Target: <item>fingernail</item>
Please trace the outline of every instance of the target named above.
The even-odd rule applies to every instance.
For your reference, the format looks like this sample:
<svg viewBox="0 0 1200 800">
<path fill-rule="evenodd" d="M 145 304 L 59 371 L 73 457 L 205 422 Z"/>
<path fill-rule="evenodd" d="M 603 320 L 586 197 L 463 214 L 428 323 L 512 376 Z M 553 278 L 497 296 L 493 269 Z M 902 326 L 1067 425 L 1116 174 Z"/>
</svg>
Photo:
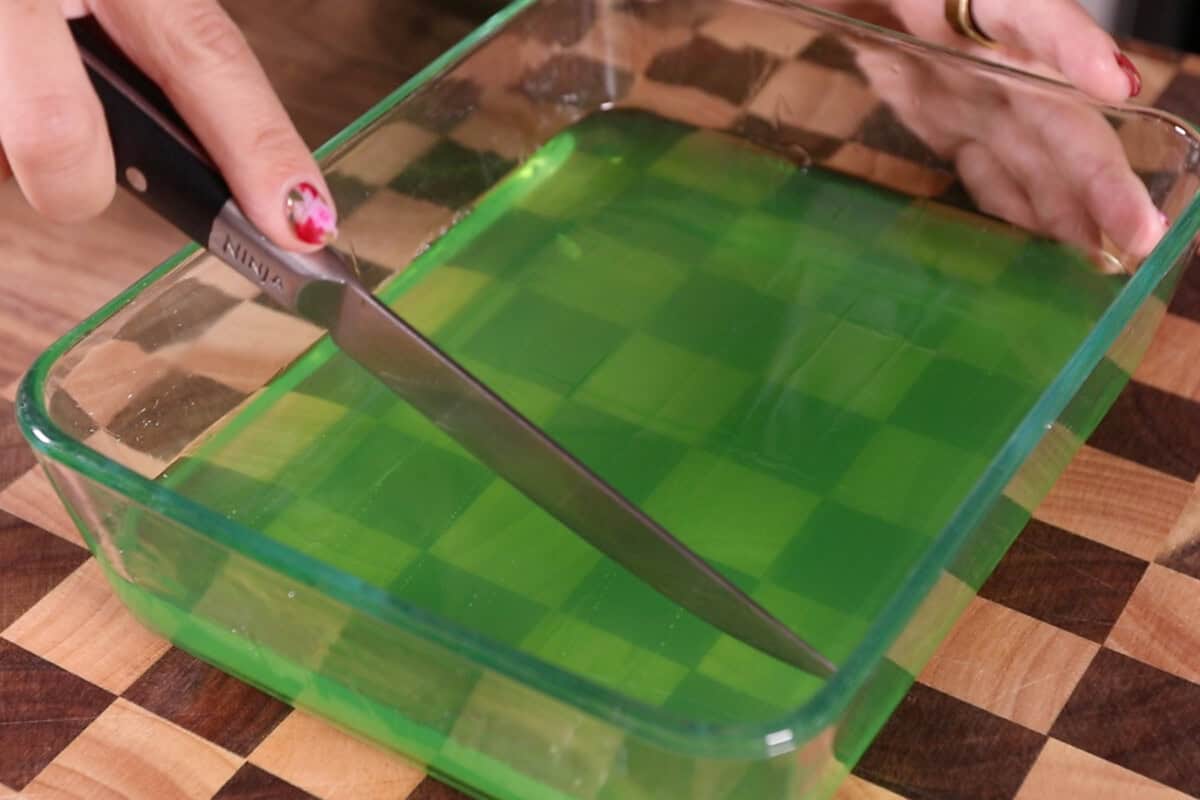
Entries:
<svg viewBox="0 0 1200 800">
<path fill-rule="evenodd" d="M 1130 97 L 1137 97 L 1142 92 L 1142 78 L 1136 66 L 1129 57 L 1122 52 L 1116 52 L 1116 59 L 1118 66 L 1125 72 L 1130 84 Z"/>
<path fill-rule="evenodd" d="M 337 226 L 336 215 L 332 207 L 321 195 L 318 189 L 310 182 L 300 182 L 287 194 L 286 211 L 288 219 L 296 236 L 306 243 L 324 245 L 334 240 L 337 235 Z"/>
<path fill-rule="evenodd" d="M 1169 217 L 1164 213 L 1160 211 L 1159 216 L 1160 221 L 1165 229 L 1169 229 L 1172 223 Z"/>
</svg>

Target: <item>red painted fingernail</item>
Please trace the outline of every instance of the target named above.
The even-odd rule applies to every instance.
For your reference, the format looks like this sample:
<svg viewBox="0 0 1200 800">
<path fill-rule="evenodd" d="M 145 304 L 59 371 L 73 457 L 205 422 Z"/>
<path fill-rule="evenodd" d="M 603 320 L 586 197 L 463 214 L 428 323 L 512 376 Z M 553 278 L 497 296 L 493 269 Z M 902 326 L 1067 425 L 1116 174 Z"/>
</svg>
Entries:
<svg viewBox="0 0 1200 800">
<path fill-rule="evenodd" d="M 1130 97 L 1137 97 L 1142 92 L 1142 78 L 1135 64 L 1122 52 L 1116 52 L 1116 59 L 1117 63 L 1127 76 L 1130 84 Z"/>
<path fill-rule="evenodd" d="M 287 195 L 286 210 L 288 219 L 297 237 L 306 243 L 325 245 L 337 237 L 337 224 L 336 215 L 332 207 L 321 195 L 318 189 L 310 182 L 300 182 Z"/>
</svg>

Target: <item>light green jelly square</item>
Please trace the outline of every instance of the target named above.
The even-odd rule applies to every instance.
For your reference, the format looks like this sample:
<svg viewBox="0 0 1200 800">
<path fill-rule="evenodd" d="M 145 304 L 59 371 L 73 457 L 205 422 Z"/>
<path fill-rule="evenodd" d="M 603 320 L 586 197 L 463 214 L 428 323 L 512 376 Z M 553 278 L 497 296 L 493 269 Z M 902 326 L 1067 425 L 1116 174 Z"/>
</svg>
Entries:
<svg viewBox="0 0 1200 800">
<path fill-rule="evenodd" d="M 940 532 L 985 469 L 987 459 L 933 439 L 890 425 L 882 428 L 864 448 L 835 490 L 834 497 L 847 506 L 932 537 Z"/>
<path fill-rule="evenodd" d="M 471 358 L 462 358 L 458 362 L 478 380 L 500 395 L 502 399 L 530 420 L 540 424 L 545 422 L 559 410 L 564 399 L 563 395 L 543 385 L 514 375 L 510 372 Z"/>
<path fill-rule="evenodd" d="M 981 217 L 950 209 L 920 203 L 908 207 L 898 215 L 894 223 L 880 241 L 884 253 L 904 256 L 953 278 L 974 283 L 989 284 L 995 281 L 1020 254 L 1027 243 L 1027 237 L 1003 226 L 990 224 Z"/>
<path fill-rule="evenodd" d="M 871 375 L 869 379 L 846 404 L 846 408 L 876 420 L 883 420 L 889 417 L 934 358 L 931 352 L 919 347 L 906 344 L 897 350 Z"/>
<path fill-rule="evenodd" d="M 670 297 L 686 277 L 686 269 L 672 259 L 589 228 L 577 228 L 560 234 L 537 254 L 532 265 L 523 277 L 527 287 L 566 306 L 578 309 L 622 326 L 634 326 L 643 322 Z"/>
<path fill-rule="evenodd" d="M 797 171 L 791 162 L 773 156 L 740 140 L 707 132 L 699 132 L 684 137 L 653 164 L 648 171 L 653 175 L 739 205 L 753 206 L 772 194 Z"/>
<path fill-rule="evenodd" d="M 303 453 L 333 425 L 351 414 L 344 406 L 305 394 L 291 393 L 278 398 L 269 408 L 250 424 L 243 426 L 240 432 L 223 446 L 208 453 L 206 458 L 209 463 L 266 483 L 272 483 Z"/>
<path fill-rule="evenodd" d="M 506 483 L 496 480 L 433 545 L 432 552 L 453 565 L 543 605 L 559 607 L 582 581 L 602 555 Z"/>
<path fill-rule="evenodd" d="M 1003 331 L 980 324 L 979 318 L 967 317 L 958 321 L 938 344 L 939 355 L 950 357 L 986 371 L 998 371 L 1023 382 L 1029 381 L 1029 376 L 1020 374 L 1020 363 L 1009 357 L 1009 336 Z"/>
<path fill-rule="evenodd" d="M 688 668 L 633 644 L 626 640 L 567 615 L 555 614 L 547 616 L 522 642 L 522 649 L 571 672 L 602 683 L 625 694 L 653 705 L 662 704 L 689 673 Z"/>
<path fill-rule="evenodd" d="M 419 549 L 384 531 L 367 526 L 311 501 L 299 499 L 268 524 L 263 533 L 322 562 L 344 571 L 376 586 L 385 587 L 401 575 L 420 553 Z"/>
<path fill-rule="evenodd" d="M 797 302 L 838 313 L 846 308 L 861 291 L 856 286 L 855 273 L 860 269 L 863 247 L 855 238 L 755 210 L 744 215 L 725 231 L 711 253 L 700 265 L 701 269 L 741 282 L 762 293 L 790 302 Z"/>
<path fill-rule="evenodd" d="M 515 376 L 505 371 L 471 359 L 460 359 L 459 363 L 479 381 L 496 393 L 506 402 L 535 424 L 545 423 L 560 407 L 562 397 L 550 389 Z M 379 422 L 414 438 L 469 458 L 459 444 L 406 402 L 397 399 L 396 403 L 379 416 Z"/>
<path fill-rule="evenodd" d="M 867 620 L 830 607 L 812 598 L 786 589 L 768 581 L 764 581 L 757 586 L 751 594 L 755 600 L 818 650 L 824 656 L 835 663 L 842 663 L 862 641 L 874 620 Z"/>
<path fill-rule="evenodd" d="M 1072 315 L 1052 305 L 1042 304 L 1026 297 L 999 291 L 991 291 L 972 298 L 968 308 L 968 319 L 977 320 L 981 328 L 985 327 L 1004 342 L 1005 350 L 997 360 L 996 365 L 1015 377 L 1037 375 L 1052 377 L 1058 373 L 1091 329 L 1095 319 Z"/>
<path fill-rule="evenodd" d="M 487 289 L 494 279 L 485 273 L 448 265 L 444 265 L 432 270 L 417 283 L 405 291 L 393 305 L 395 311 L 418 330 L 429 337 L 441 330 L 445 324 L 471 303 L 478 294 Z"/>
<path fill-rule="evenodd" d="M 785 385 L 838 407 L 846 407 L 879 369 L 903 346 L 904 341 L 842 319 L 830 331 L 807 361 L 788 380 Z"/>
<path fill-rule="evenodd" d="M 476 336 L 481 329 L 492 323 L 496 316 L 504 313 L 517 296 L 520 286 L 514 279 L 491 279 L 483 291 L 476 291 L 458 310 L 454 315 L 443 319 L 438 329 L 429 336 L 440 348 L 454 355 Z"/>
<path fill-rule="evenodd" d="M 764 702 L 776 706 L 781 710 L 796 706 L 810 698 L 824 685 L 824 681 L 781 661 L 761 653 L 736 639 L 724 635 L 707 653 L 697 669 L 700 674 Z"/>
<path fill-rule="evenodd" d="M 753 383 L 750 375 L 716 361 L 640 333 L 631 337 L 593 373 L 577 394 L 577 399 L 618 417 L 687 442 L 696 442 L 713 431 Z"/>
<path fill-rule="evenodd" d="M 648 513 L 705 558 L 728 566 L 752 576 L 761 576 L 800 528 L 820 501 L 815 495 L 772 477 L 703 451 L 691 451 L 644 504 Z"/>
<path fill-rule="evenodd" d="M 621 164 L 620 158 L 608 158 L 577 151 L 572 154 L 567 162 L 550 174 L 541 178 L 518 202 L 517 206 L 546 217 L 574 221 L 591 215 L 602 209 L 631 184 L 638 174 L 636 170 Z"/>
</svg>

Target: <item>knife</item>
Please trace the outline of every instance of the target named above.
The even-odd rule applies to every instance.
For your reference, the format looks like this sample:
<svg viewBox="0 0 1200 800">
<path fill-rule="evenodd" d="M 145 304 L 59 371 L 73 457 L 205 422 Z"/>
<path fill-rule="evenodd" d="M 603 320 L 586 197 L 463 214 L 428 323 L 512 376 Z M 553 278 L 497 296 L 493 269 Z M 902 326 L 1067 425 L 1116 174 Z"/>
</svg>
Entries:
<svg viewBox="0 0 1200 800">
<path fill-rule="evenodd" d="M 771 656 L 820 677 L 830 677 L 836 669 L 832 663 L 604 481 L 372 295 L 342 255 L 329 246 L 313 254 L 295 254 L 273 245 L 241 212 L 225 182 L 189 128 L 158 87 L 123 54 L 93 16 L 70 21 L 71 30 L 106 115 L 116 161 L 118 182 L 163 218 L 255 284 L 284 309 L 327 330 L 334 343 L 481 462 L 579 536 L 665 596 L 718 629 Z"/>
</svg>

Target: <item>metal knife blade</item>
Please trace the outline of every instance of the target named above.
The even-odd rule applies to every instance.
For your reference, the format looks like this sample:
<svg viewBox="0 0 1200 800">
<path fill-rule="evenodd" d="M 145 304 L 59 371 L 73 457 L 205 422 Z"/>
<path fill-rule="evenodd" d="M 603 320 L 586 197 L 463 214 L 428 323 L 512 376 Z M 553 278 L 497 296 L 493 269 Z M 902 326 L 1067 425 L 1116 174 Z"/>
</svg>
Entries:
<svg viewBox="0 0 1200 800">
<path fill-rule="evenodd" d="M 242 215 L 224 180 L 165 96 L 120 51 L 92 17 L 72 20 L 71 29 L 105 112 L 121 183 L 148 206 L 257 285 L 283 307 L 327 329 L 336 344 L 493 471 L 574 532 L 662 594 L 724 632 L 776 658 L 823 678 L 834 674 L 832 663 L 541 431 L 373 296 L 338 252 L 329 248 L 303 256 L 275 246 Z"/>
<path fill-rule="evenodd" d="M 230 200 L 213 227 L 208 249 L 259 283 L 281 303 L 325 329 L 341 350 L 368 370 L 487 467 L 575 533 L 656 590 L 715 627 L 776 658 L 818 676 L 827 677 L 835 671 L 832 663 L 488 388 L 388 308 L 361 283 L 341 255 L 329 247 L 312 257 L 280 252 L 255 230 Z"/>
</svg>

